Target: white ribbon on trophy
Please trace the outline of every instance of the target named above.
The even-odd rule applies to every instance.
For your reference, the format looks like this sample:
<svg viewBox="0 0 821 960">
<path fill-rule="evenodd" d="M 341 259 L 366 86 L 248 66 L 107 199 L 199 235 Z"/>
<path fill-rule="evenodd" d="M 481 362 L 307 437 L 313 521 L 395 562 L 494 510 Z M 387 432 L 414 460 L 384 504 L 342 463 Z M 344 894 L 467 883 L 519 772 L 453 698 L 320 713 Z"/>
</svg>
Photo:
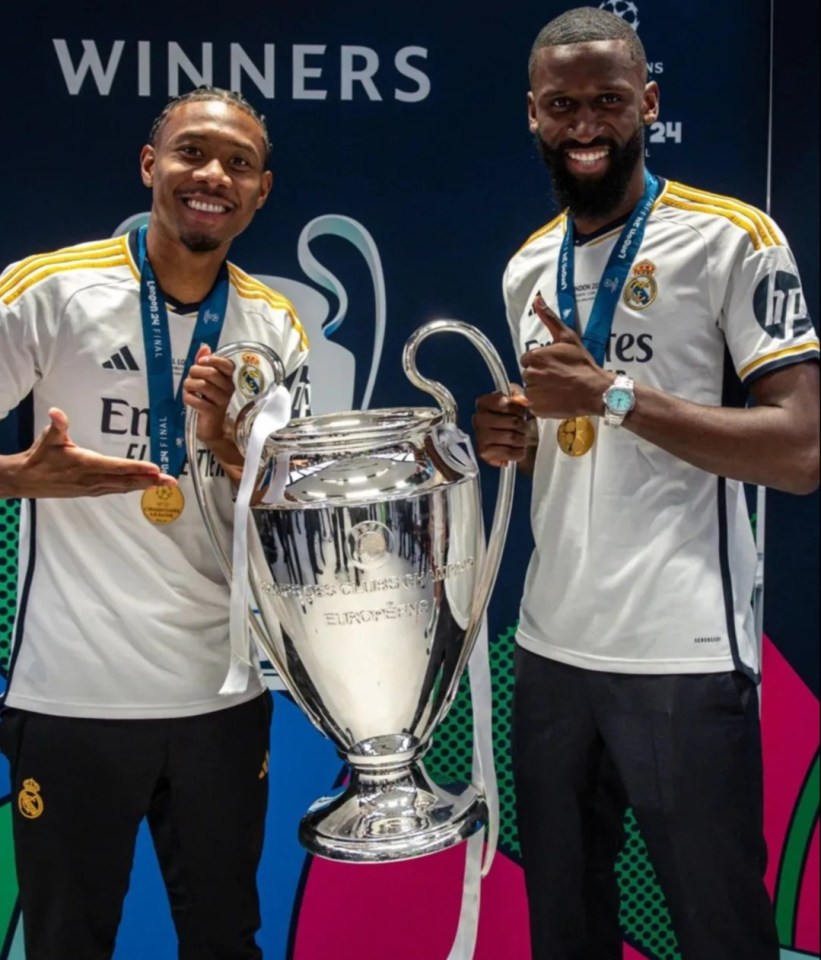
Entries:
<svg viewBox="0 0 821 960">
<path fill-rule="evenodd" d="M 483 614 L 475 644 L 468 666 L 473 718 L 473 748 L 472 781 L 475 787 L 484 793 L 488 810 L 488 825 L 468 840 L 460 917 L 456 935 L 447 960 L 470 960 L 474 956 L 477 938 L 480 903 L 481 879 L 489 873 L 498 843 L 500 812 L 492 742 L 492 690 L 489 655 L 489 640 L 487 616 Z M 452 424 L 443 424 L 438 429 L 439 450 L 458 467 L 468 470 L 476 468 L 476 461 L 469 436 Z M 460 601 L 456 594 L 460 580 L 444 580 L 453 615 L 465 628 L 470 618 L 469 597 L 466 603 Z M 456 527 L 451 533 L 459 535 Z"/>
<path fill-rule="evenodd" d="M 235 504 L 233 552 L 233 577 L 231 583 L 230 612 L 230 661 L 228 673 L 221 689 L 220 694 L 243 693 L 247 688 L 251 670 L 254 666 L 254 646 L 248 619 L 250 593 L 248 567 L 248 527 L 250 520 L 250 505 L 265 442 L 268 436 L 286 426 L 291 418 L 291 398 L 287 389 L 281 384 L 267 396 L 257 412 L 248 442 L 241 480 Z M 284 480 L 279 478 L 279 500 L 284 488 Z M 272 487 L 278 478 L 272 477 Z"/>
</svg>

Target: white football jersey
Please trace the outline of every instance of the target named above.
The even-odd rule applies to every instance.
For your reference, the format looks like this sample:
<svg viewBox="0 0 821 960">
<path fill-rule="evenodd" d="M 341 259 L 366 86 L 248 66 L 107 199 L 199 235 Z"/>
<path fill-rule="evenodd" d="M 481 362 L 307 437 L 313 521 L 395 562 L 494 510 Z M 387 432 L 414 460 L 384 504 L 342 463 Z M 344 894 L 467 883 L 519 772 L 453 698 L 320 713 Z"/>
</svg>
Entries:
<svg viewBox="0 0 821 960">
<path fill-rule="evenodd" d="M 751 605 L 756 565 L 756 551 L 742 484 L 699 470 L 625 429 L 607 427 L 596 417 L 594 447 L 582 456 L 570 456 L 558 446 L 558 420 L 538 420 L 539 439 L 533 482 L 531 518 L 535 542 L 522 601 L 518 642 L 529 651 L 584 668 L 629 673 L 714 672 L 739 669 L 755 677 L 759 668 Z M 645 235 L 615 311 L 604 367 L 675 396 L 708 406 L 744 405 L 744 389 L 757 378 L 782 366 L 819 357 L 819 341 L 807 313 L 795 262 L 778 227 L 763 213 L 738 201 L 667 182 L 648 220 Z M 557 314 L 557 264 L 566 221 L 562 214 L 532 236 L 509 262 L 503 284 L 508 320 L 518 355 L 552 340 L 530 305 L 538 291 Z M 608 258 L 622 229 L 620 225 L 576 244 L 574 277 L 579 325 L 583 332 Z"/>
<path fill-rule="evenodd" d="M 178 520 L 161 526 L 148 522 L 141 509 L 142 492 L 93 498 L 43 499 L 23 503 L 20 532 L 18 609 L 6 699 L 7 705 L 56 715 L 113 718 L 143 718 L 193 715 L 229 707 L 257 695 L 264 687 L 255 673 L 243 695 L 219 696 L 229 663 L 228 624 L 229 592 L 200 515 L 186 461 L 179 482 L 186 506 Z M 47 409 L 56 405 L 68 414 L 70 440 L 82 447 L 115 457 L 150 459 L 148 391 L 140 302 L 140 285 L 132 235 L 68 248 L 26 259 L 8 268 L 0 279 L 0 419 L 32 392 L 35 433 L 48 424 Z M 302 366 L 308 343 L 290 301 L 229 264 L 229 297 L 220 344 L 244 339 L 268 344 L 279 354 L 289 375 Z M 210 451 L 201 450 L 199 459 L 230 557 L 231 485 Z M 197 309 L 168 307 L 175 385 L 177 389 L 196 323 Z M 270 382 L 270 370 L 254 354 L 236 357 L 237 406 Z M 308 388 L 300 375 L 295 389 L 304 397 Z"/>
</svg>

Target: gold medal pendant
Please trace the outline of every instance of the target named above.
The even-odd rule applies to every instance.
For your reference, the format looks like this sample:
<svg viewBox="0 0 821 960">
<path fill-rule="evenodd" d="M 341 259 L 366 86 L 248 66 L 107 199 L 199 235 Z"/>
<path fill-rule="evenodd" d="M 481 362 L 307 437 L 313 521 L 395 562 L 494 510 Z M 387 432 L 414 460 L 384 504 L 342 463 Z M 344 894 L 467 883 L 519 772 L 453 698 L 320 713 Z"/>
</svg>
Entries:
<svg viewBox="0 0 821 960">
<path fill-rule="evenodd" d="M 183 512 L 185 505 L 184 495 L 178 486 L 152 486 L 145 490 L 141 499 L 141 510 L 148 521 L 156 525 L 163 525 L 171 523 L 178 519 Z"/>
<path fill-rule="evenodd" d="M 559 425 L 557 431 L 557 443 L 561 450 L 566 454 L 573 457 L 581 457 L 590 451 L 594 444 L 596 435 L 595 428 L 591 419 L 585 416 L 564 419 Z"/>
</svg>

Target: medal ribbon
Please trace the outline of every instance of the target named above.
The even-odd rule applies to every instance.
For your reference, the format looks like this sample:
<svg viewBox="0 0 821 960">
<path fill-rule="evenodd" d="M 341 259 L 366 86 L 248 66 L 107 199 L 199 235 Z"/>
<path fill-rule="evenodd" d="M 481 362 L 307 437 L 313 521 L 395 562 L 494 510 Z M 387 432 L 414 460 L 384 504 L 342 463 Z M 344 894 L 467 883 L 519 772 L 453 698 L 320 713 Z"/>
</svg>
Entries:
<svg viewBox="0 0 821 960">
<path fill-rule="evenodd" d="M 581 340 L 599 366 L 603 365 L 618 300 L 644 237 L 647 220 L 660 191 L 659 179 L 646 170 L 644 176 L 645 192 L 625 225 L 611 253 L 601 278 L 587 325 Z M 576 305 L 574 279 L 574 249 L 575 231 L 572 219 L 568 217 L 559 257 L 557 284 L 557 300 L 561 321 L 576 328 Z"/>
<path fill-rule="evenodd" d="M 140 303 L 148 382 L 151 461 L 159 465 L 164 473 L 177 477 L 181 470 L 185 455 L 184 441 L 185 411 L 182 395 L 182 384 L 192 365 L 199 347 L 205 343 L 213 351 L 217 349 L 227 309 L 229 286 L 227 268 L 223 262 L 215 285 L 200 306 L 194 332 L 175 395 L 173 381 L 173 362 L 166 304 L 147 255 L 146 239 L 147 227 L 143 225 L 138 232 L 138 255 L 140 274 Z"/>
</svg>

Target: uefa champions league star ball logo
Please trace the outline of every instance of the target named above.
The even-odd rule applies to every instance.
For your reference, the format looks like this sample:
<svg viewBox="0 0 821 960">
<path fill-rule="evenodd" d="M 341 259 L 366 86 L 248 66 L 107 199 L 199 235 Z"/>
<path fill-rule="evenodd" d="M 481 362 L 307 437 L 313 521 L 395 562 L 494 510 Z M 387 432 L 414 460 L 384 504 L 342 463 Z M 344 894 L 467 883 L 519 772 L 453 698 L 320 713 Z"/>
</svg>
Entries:
<svg viewBox="0 0 821 960">
<path fill-rule="evenodd" d="M 636 3 L 631 0 L 604 0 L 600 3 L 599 8 L 615 14 L 627 22 L 634 30 L 638 30 L 639 24 L 639 11 Z"/>
<path fill-rule="evenodd" d="M 346 545 L 349 559 L 354 566 L 366 571 L 380 567 L 390 558 L 390 554 L 393 548 L 393 535 L 388 527 L 377 521 L 363 521 L 352 528 L 348 536 Z"/>
</svg>

